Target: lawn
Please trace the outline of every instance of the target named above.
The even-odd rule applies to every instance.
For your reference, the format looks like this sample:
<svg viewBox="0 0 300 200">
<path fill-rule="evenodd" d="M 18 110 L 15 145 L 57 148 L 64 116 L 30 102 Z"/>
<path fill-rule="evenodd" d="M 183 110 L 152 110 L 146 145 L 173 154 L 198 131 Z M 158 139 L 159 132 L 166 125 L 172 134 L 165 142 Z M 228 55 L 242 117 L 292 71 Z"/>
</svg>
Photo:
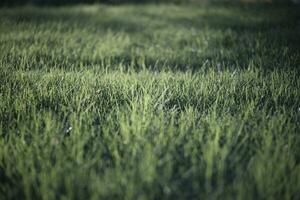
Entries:
<svg viewBox="0 0 300 200">
<path fill-rule="evenodd" d="M 64 199 L 216 199 L 300 199 L 300 14 L 299 7 L 287 5 L 186 5 L 148 4 L 144 5 L 80 5 L 57 7 L 37 7 L 31 6 L 8 8 L 0 8 L 0 199 L 43 199 L 47 200 Z"/>
</svg>

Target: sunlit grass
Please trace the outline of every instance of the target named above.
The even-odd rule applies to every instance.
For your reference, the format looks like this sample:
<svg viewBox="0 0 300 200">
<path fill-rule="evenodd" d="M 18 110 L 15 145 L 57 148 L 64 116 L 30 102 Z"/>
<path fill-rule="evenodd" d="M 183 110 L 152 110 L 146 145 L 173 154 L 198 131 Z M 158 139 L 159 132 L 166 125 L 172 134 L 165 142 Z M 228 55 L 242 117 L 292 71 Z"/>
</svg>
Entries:
<svg viewBox="0 0 300 200">
<path fill-rule="evenodd" d="M 98 6 L 94 5 L 51 8 L 28 7 L 0 9 L 0 199 L 209 199 L 300 199 L 300 137 L 300 81 L 299 77 L 300 43 L 299 9 L 291 7 L 196 6 L 150 5 Z"/>
</svg>

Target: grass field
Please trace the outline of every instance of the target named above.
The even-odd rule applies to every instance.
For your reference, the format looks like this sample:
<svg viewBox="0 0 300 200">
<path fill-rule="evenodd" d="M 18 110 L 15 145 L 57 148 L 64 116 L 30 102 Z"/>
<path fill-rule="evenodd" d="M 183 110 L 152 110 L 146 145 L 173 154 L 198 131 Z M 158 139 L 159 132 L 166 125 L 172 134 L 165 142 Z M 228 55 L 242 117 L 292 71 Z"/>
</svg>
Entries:
<svg viewBox="0 0 300 200">
<path fill-rule="evenodd" d="M 258 5 L 217 5 L 213 6 L 187 5 L 125 5 L 117 6 L 92 5 L 64 7 L 34 7 L 0 8 L 0 199 L 129 199 L 300 199 L 300 15 L 299 8 L 290 6 Z"/>
</svg>

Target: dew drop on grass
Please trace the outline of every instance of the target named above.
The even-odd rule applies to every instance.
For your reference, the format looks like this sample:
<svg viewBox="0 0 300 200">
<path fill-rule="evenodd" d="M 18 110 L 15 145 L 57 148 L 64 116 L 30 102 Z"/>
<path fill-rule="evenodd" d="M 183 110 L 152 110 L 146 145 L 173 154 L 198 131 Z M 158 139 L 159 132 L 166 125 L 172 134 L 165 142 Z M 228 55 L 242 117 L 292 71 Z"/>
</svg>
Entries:
<svg viewBox="0 0 300 200">
<path fill-rule="evenodd" d="M 66 131 L 66 133 L 70 133 L 72 129 L 71 125 Z"/>
</svg>

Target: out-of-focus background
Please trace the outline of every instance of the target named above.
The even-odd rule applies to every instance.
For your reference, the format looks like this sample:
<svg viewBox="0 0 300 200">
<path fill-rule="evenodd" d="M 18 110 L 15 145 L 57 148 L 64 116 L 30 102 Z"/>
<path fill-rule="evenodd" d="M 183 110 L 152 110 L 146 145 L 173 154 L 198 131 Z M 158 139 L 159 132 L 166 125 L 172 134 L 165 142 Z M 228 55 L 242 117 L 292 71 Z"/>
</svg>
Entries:
<svg viewBox="0 0 300 200">
<path fill-rule="evenodd" d="M 229 3 L 244 2 L 249 3 L 253 2 L 268 3 L 292 3 L 290 2 L 296 3 L 300 1 L 298 0 L 1 0 L 0 5 L 22 5 L 26 4 L 47 5 L 59 5 L 72 4 L 76 4 L 80 3 L 80 4 L 101 3 L 115 4 L 130 3 L 135 3 L 139 4 L 146 3 L 190 3 Z"/>
</svg>

